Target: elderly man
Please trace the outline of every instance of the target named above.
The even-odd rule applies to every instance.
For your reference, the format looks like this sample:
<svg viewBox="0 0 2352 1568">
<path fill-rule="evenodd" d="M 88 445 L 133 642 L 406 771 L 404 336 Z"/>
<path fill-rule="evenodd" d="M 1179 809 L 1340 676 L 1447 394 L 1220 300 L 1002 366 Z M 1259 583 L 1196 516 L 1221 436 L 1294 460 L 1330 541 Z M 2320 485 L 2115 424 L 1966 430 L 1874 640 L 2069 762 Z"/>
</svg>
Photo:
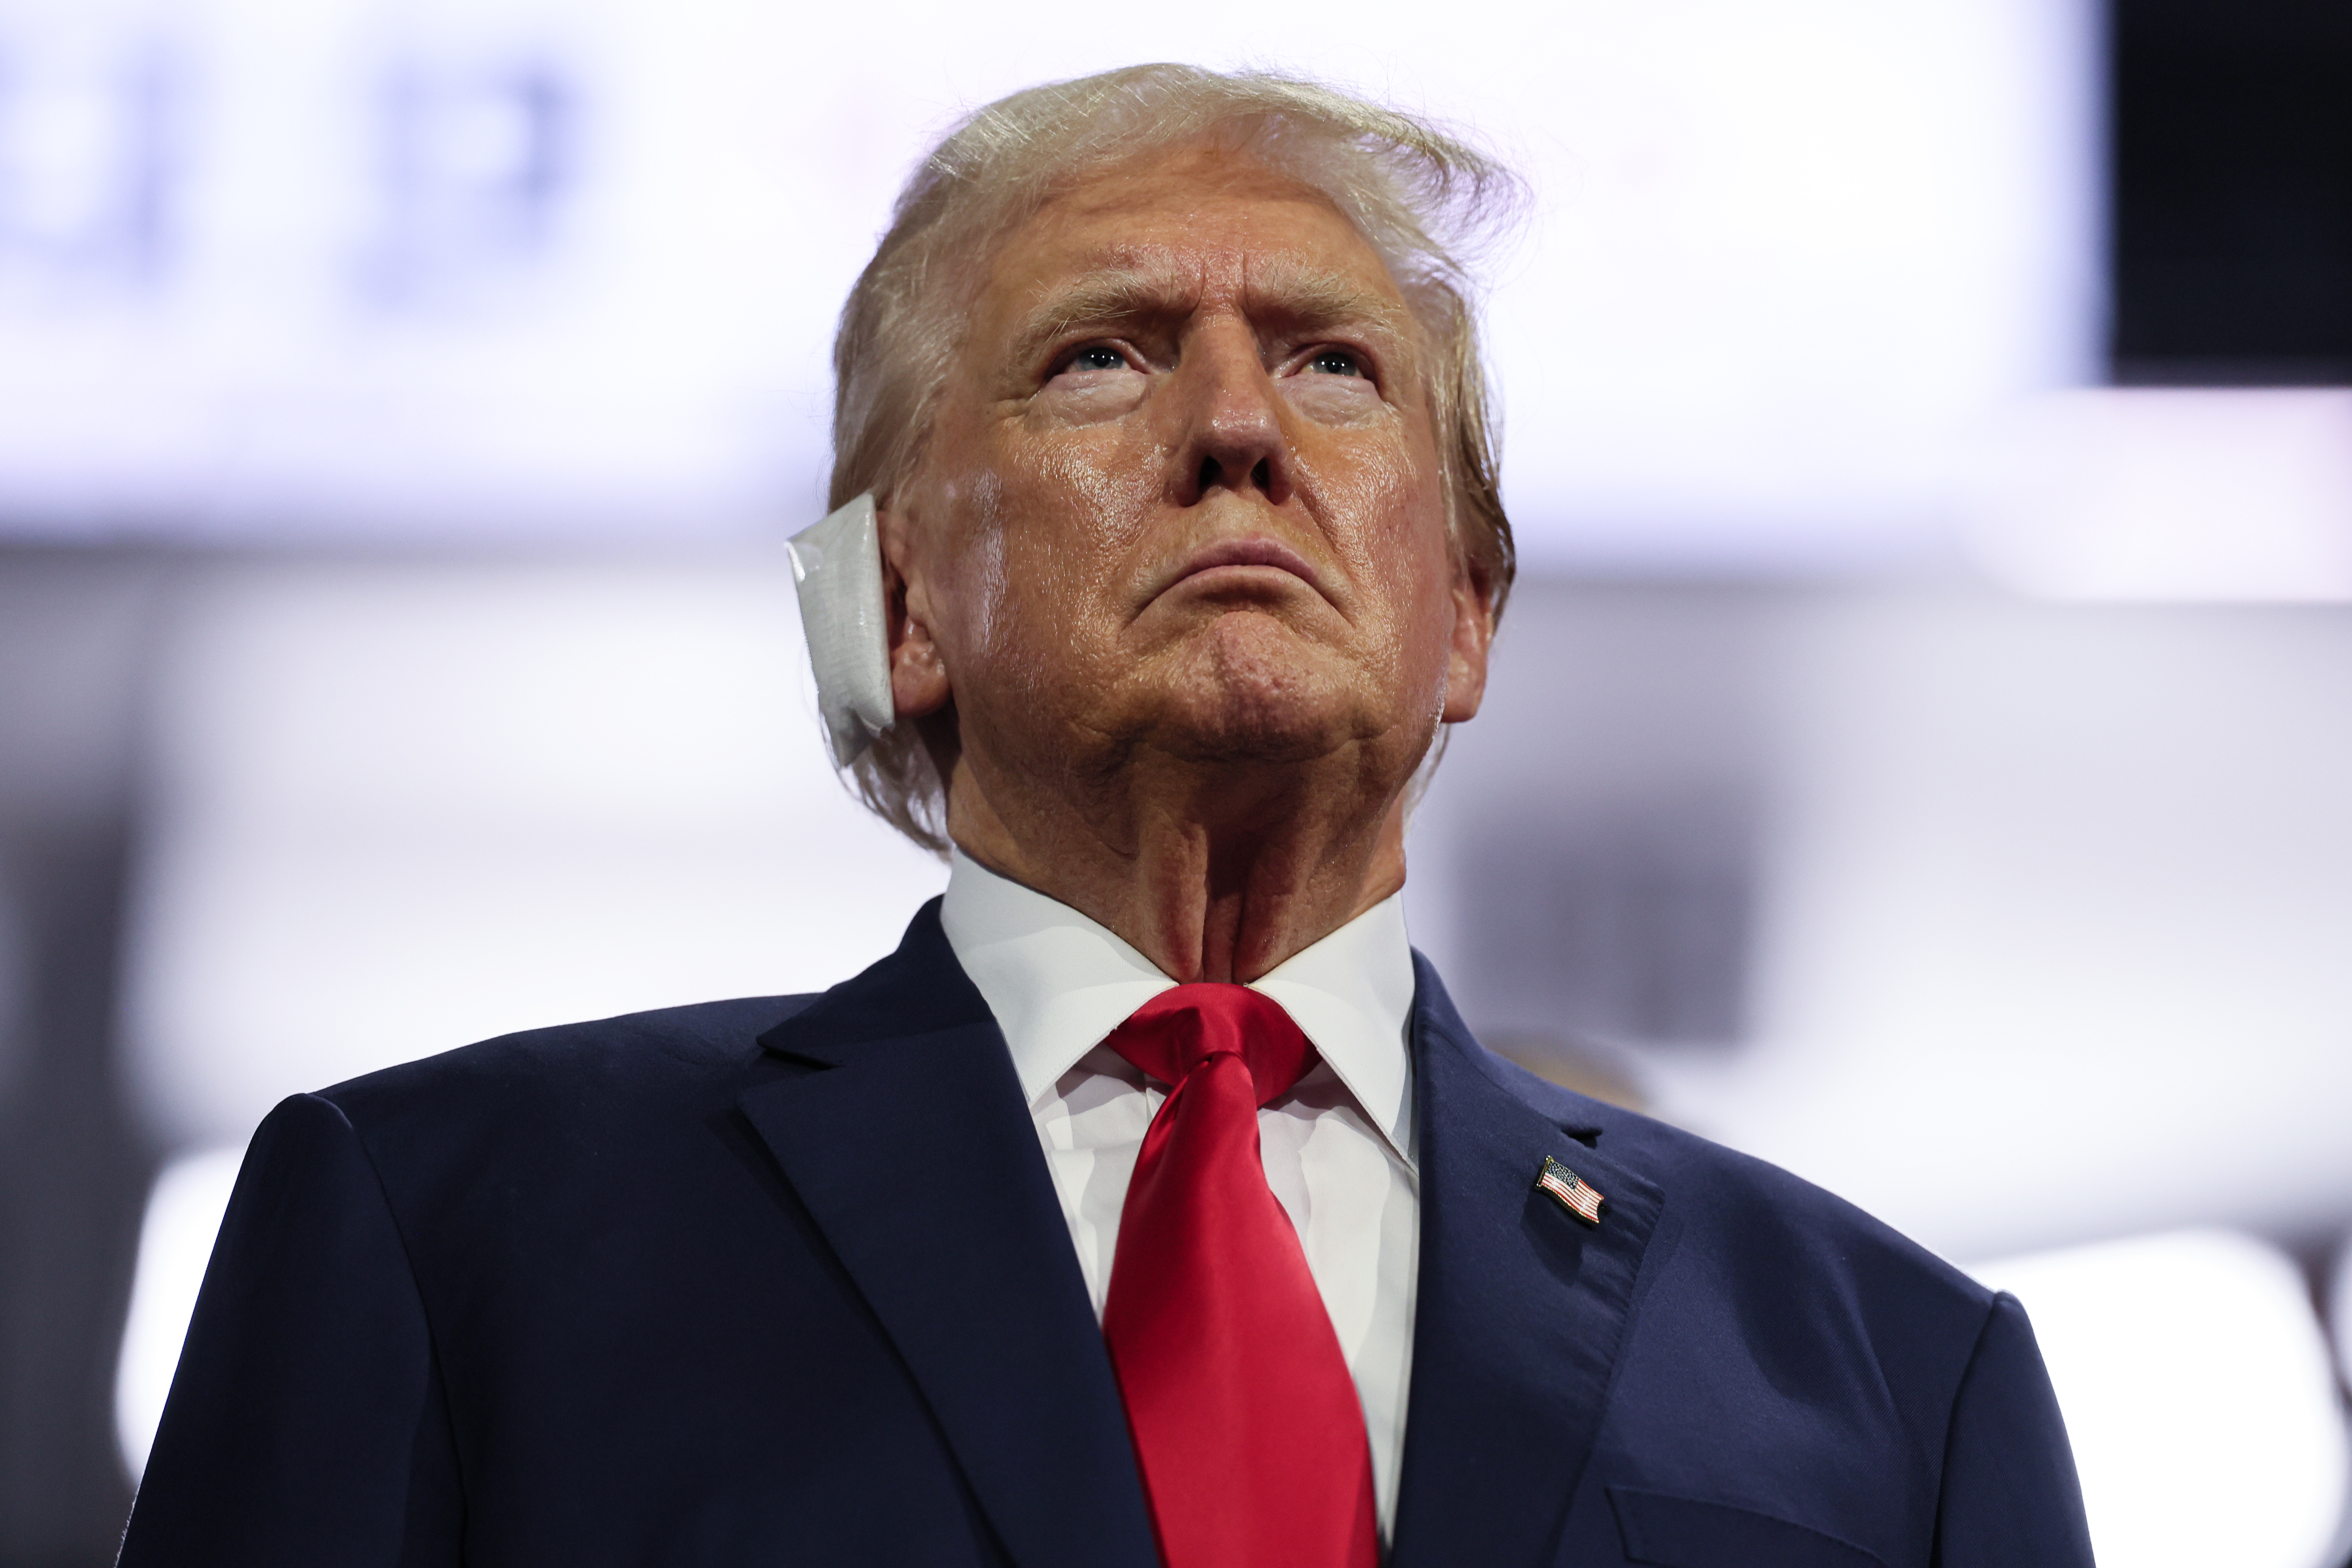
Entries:
<svg viewBox="0 0 2352 1568">
<path fill-rule="evenodd" d="M 1423 125 L 1308 85 L 1155 66 L 1024 93 L 975 115 L 917 174 L 843 319 L 835 522 L 803 559 L 835 752 L 886 816 L 953 857 L 950 884 L 889 957 L 820 996 L 725 1002 L 497 1040 L 286 1102 L 256 1135 L 125 1541 L 125 1565 L 858 1563 L 1327 1568 L 1421 1563 L 2076 1567 L 2090 1561 L 2064 1435 L 2021 1311 L 1859 1214 L 1771 1168 L 1520 1074 L 1481 1050 L 1404 936 L 1404 813 L 1442 726 L 1474 716 L 1511 568 L 1463 284 L 1450 247 L 1502 189 L 1490 165 Z"/>
</svg>

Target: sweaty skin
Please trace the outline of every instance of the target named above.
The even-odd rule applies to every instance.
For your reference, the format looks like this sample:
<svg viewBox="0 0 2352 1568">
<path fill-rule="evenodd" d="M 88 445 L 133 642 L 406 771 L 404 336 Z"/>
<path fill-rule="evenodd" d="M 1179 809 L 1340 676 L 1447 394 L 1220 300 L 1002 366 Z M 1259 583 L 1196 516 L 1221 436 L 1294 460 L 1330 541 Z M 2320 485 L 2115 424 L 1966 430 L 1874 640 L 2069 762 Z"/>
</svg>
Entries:
<svg viewBox="0 0 2352 1568">
<path fill-rule="evenodd" d="M 887 499 L 881 530 L 893 591 L 892 679 L 900 715 L 927 716 L 952 703 L 961 748 L 948 778 L 950 835 L 974 859 L 1099 920 L 1179 980 L 1253 980 L 1402 885 L 1403 793 L 1441 722 L 1470 719 L 1481 701 L 1493 624 L 1486 587 L 1459 570 L 1449 544 L 1424 340 L 1383 261 L 1328 198 L 1242 153 L 1192 148 L 1080 184 L 1005 237 L 996 252 L 917 473 Z"/>
</svg>

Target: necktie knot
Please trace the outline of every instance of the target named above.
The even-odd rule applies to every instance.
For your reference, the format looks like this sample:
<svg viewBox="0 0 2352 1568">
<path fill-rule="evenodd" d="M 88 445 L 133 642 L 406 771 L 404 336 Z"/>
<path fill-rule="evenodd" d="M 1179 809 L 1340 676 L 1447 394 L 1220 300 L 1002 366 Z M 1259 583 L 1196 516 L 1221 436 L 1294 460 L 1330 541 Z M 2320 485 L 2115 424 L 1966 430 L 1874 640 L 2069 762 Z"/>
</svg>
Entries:
<svg viewBox="0 0 2352 1568">
<path fill-rule="evenodd" d="M 1240 1058 L 1250 1072 L 1258 1106 L 1265 1106 L 1289 1090 L 1306 1071 L 1314 1055 L 1309 1042 L 1283 1008 L 1266 995 L 1239 984 L 1198 983 L 1177 985 L 1147 1002 L 1108 1037 L 1105 1043 L 1130 1064 L 1160 1081 L 1176 1086 L 1210 1058 L 1224 1053 Z"/>
</svg>

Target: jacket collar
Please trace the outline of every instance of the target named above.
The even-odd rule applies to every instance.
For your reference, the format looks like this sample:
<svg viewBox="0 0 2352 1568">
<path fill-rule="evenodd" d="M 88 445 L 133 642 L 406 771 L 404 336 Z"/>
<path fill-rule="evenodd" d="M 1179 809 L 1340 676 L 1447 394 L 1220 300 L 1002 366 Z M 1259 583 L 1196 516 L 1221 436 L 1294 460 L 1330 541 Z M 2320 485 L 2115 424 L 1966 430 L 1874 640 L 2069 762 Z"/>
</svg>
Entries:
<svg viewBox="0 0 2352 1568">
<path fill-rule="evenodd" d="M 935 899 L 918 914 L 897 952 L 761 1037 L 761 1045 L 804 1071 L 751 1089 L 740 1103 L 902 1354 L 999 1538 L 1022 1568 L 1152 1568 L 1158 1560 L 1116 1383 L 1003 1034 L 943 936 Z M 1664 1194 L 1601 1143 L 1607 1109 L 1508 1067 L 1476 1046 L 1428 962 L 1417 956 L 1412 1048 L 1421 1194 L 1421 1242 L 1410 1404 L 1391 1568 L 1474 1562 L 1500 1567 L 1553 1562 L 1568 1507 L 1594 1446 Z M 1601 1226 L 1588 1229 L 1534 1186 L 1547 1154 L 1569 1165 L 1606 1196 Z"/>
<path fill-rule="evenodd" d="M 918 913 L 898 952 L 760 1037 L 762 1047 L 807 1070 L 751 1089 L 739 1102 L 905 1360 L 985 1513 L 1013 1561 L 1027 1568 L 1152 1568 L 1157 1557 L 1118 1389 L 1039 1144 L 997 1026 L 941 933 L 935 899 Z"/>
<path fill-rule="evenodd" d="M 1509 1067 L 1476 1046 L 1426 959 L 1418 959 L 1415 1055 L 1421 1159 L 1421 1242 L 1412 1366 L 1391 1568 L 1444 1563 L 1535 1564 L 1554 1562 L 1569 1505 L 1593 1449 L 1647 1248 L 1664 1207 L 1661 1189 L 1612 1154 L 1601 1137 L 1608 1109 Z M 1560 1161 L 1605 1195 L 1600 1225 L 1588 1227 L 1535 1185 L 1547 1156 Z"/>
</svg>

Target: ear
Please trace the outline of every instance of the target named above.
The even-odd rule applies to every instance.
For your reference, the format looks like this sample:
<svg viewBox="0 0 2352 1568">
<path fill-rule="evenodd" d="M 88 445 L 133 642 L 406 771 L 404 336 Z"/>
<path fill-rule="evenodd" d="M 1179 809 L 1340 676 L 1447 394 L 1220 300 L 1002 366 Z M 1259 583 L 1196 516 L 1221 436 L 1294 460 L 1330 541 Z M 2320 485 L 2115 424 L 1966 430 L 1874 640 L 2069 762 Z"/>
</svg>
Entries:
<svg viewBox="0 0 2352 1568">
<path fill-rule="evenodd" d="M 1465 563 L 1455 568 L 1452 594 L 1454 616 L 1451 638 L 1447 688 L 1441 721 L 1449 724 L 1474 719 L 1482 705 L 1495 627 L 1492 587 L 1484 575 Z"/>
<path fill-rule="evenodd" d="M 884 584 L 873 497 L 863 494 L 791 539 L 787 547 L 794 575 L 820 710 L 835 765 L 846 767 L 894 722 Z"/>
<path fill-rule="evenodd" d="M 953 698 L 946 665 L 931 631 L 929 581 L 919 572 L 911 522 L 901 510 L 879 513 L 879 538 L 887 636 L 888 677 L 895 714 L 917 719 L 940 710 Z"/>
</svg>

